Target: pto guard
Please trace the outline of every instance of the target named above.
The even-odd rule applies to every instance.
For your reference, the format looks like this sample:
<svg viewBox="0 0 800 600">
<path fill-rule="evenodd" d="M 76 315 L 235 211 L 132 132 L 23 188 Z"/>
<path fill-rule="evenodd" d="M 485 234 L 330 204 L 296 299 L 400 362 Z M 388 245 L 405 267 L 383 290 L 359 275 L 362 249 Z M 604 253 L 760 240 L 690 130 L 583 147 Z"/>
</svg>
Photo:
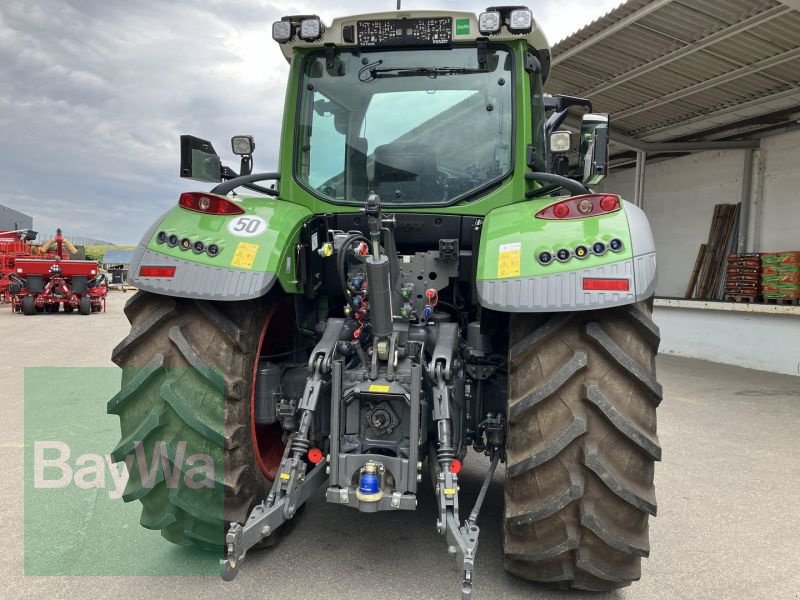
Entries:
<svg viewBox="0 0 800 600">
<path fill-rule="evenodd" d="M 541 274 L 526 274 L 516 277 L 497 277 L 499 266 L 493 278 L 482 278 L 480 273 L 491 272 L 491 266 L 479 267 L 477 286 L 478 300 L 482 307 L 503 312 L 550 312 L 591 310 L 631 304 L 647 299 L 655 293 L 656 279 L 656 262 L 655 245 L 649 223 L 643 211 L 630 203 L 622 201 L 623 210 L 611 215 L 569 221 L 552 221 L 545 223 L 547 238 L 557 237 L 553 247 L 569 246 L 570 237 L 557 235 L 558 227 L 572 227 L 578 222 L 584 239 L 577 242 L 590 246 L 597 239 L 605 239 L 612 234 L 631 247 L 620 260 L 615 260 L 611 251 L 601 258 L 593 256 L 583 260 L 573 259 L 558 272 L 546 275 L 547 267 L 538 264 L 534 266 Z M 497 247 L 507 243 L 509 239 L 493 239 L 492 230 L 504 233 L 509 229 L 491 227 L 493 212 L 487 216 L 481 241 L 481 254 L 496 257 L 500 252 Z M 584 278 L 627 280 L 629 291 L 588 291 L 583 289 Z M 544 232 L 521 232 L 522 243 L 509 245 L 519 249 L 520 253 L 536 254 L 542 247 L 540 241 Z M 524 221 L 517 212 L 516 231 Z M 541 228 L 542 224 L 529 220 L 532 225 Z M 496 246 L 493 253 L 490 246 Z"/>
<path fill-rule="evenodd" d="M 130 282 L 141 290 L 174 297 L 221 301 L 238 301 L 261 297 L 271 289 L 282 272 L 287 278 L 284 287 L 295 283 L 295 258 L 290 250 L 302 224 L 311 214 L 308 210 L 298 205 L 274 199 L 256 198 L 244 198 L 236 200 L 245 212 L 241 215 L 210 215 L 175 207 L 167 212 L 146 232 L 134 254 L 130 269 Z M 212 243 L 220 249 L 217 255 L 172 247 L 157 238 L 160 231 L 186 240 L 203 242 L 207 248 Z M 140 275 L 141 266 L 154 267 L 175 267 L 173 277 L 149 277 Z M 235 221 L 240 218 L 251 219 L 247 223 L 258 222 L 255 235 L 236 234 Z"/>
</svg>

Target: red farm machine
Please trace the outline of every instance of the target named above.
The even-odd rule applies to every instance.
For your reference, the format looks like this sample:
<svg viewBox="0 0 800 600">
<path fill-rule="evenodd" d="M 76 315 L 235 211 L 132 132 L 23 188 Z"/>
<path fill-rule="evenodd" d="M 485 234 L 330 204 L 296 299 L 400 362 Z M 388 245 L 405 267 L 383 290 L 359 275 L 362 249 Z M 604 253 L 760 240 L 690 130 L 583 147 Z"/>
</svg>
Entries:
<svg viewBox="0 0 800 600">
<path fill-rule="evenodd" d="M 15 263 L 18 258 L 31 258 L 34 247 L 29 243 L 36 237 L 36 232 L 25 230 L 16 230 L 12 231 L 0 231 L 0 303 L 12 303 L 12 295 L 9 291 L 9 287 L 11 283 L 10 277 L 15 273 Z"/>
<path fill-rule="evenodd" d="M 0 293 L 6 302 L 10 301 L 13 311 L 29 315 L 43 312 L 56 313 L 63 304 L 64 312 L 70 313 L 77 309 L 80 314 L 86 315 L 104 310 L 107 288 L 105 276 L 100 273 L 96 261 L 70 259 L 70 254 L 77 254 L 77 249 L 63 237 L 60 228 L 54 238 L 40 247 L 31 244 L 33 232 L 14 232 L 0 233 Z"/>
</svg>

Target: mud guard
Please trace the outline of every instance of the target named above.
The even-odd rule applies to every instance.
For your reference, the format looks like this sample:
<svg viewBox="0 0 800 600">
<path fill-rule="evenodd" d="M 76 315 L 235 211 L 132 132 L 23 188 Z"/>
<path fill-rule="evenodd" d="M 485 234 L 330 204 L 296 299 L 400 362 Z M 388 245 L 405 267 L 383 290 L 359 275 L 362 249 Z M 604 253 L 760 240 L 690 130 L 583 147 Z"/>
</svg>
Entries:
<svg viewBox="0 0 800 600">
<path fill-rule="evenodd" d="M 534 215 L 545 205 L 537 201 L 514 204 L 490 212 L 484 222 L 481 237 L 476 284 L 479 304 L 483 307 L 502 312 L 550 312 L 592 310 L 631 304 L 648 298 L 654 294 L 656 283 L 656 253 L 651 228 L 643 210 L 623 200 L 621 210 L 602 216 L 559 221 L 538 219 Z M 586 290 L 583 279 L 615 280 L 620 282 L 620 290 Z M 571 256 L 563 261 L 554 258 L 550 264 L 542 264 L 538 258 L 544 251 L 555 257 L 564 248 Z M 601 255 L 593 252 L 593 245 L 599 241 L 607 248 Z M 611 240 L 619 240 L 622 245 L 617 252 L 609 248 Z M 582 258 L 576 250 L 581 247 L 587 251 Z"/>
<path fill-rule="evenodd" d="M 241 301 L 263 296 L 279 281 L 286 292 L 300 292 L 296 276 L 296 257 L 294 251 L 301 225 L 312 215 L 308 209 L 288 202 L 270 198 L 244 198 L 236 200 L 244 211 L 241 215 L 208 215 L 178 207 L 169 210 L 149 228 L 136 249 L 129 269 L 129 282 L 141 290 L 176 297 L 220 301 Z M 244 230 L 238 231 L 239 219 L 248 225 L 255 224 L 251 232 Z M 205 250 L 194 249 L 199 242 Z M 143 272 L 142 267 L 156 268 Z M 213 255 L 208 249 L 215 246 Z"/>
</svg>

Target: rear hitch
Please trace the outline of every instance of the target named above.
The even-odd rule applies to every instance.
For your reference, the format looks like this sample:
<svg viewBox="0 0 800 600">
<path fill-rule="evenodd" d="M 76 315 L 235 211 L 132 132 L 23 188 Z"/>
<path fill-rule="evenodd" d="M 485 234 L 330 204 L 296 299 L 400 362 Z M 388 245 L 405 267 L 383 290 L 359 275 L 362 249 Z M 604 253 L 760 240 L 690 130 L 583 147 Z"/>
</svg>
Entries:
<svg viewBox="0 0 800 600">
<path fill-rule="evenodd" d="M 492 458 L 477 499 L 468 519 L 464 521 L 463 525 L 459 525 L 457 494 L 458 492 L 457 475 L 453 473 L 439 473 L 440 482 L 437 486 L 441 512 L 440 518 L 437 522 L 437 530 L 440 534 L 444 534 L 449 552 L 456 555 L 457 564 L 462 573 L 461 600 L 469 600 L 473 598 L 473 576 L 480 529 L 477 525 L 477 520 L 490 483 L 493 477 L 502 454 L 497 448 L 492 451 Z"/>
<path fill-rule="evenodd" d="M 283 461 L 270 493 L 267 498 L 253 509 L 244 525 L 232 522 L 226 537 L 227 557 L 220 561 L 222 578 L 226 581 L 234 580 L 239 571 L 240 566 L 248 550 L 266 538 L 287 521 L 292 518 L 313 493 L 325 484 L 328 478 L 326 471 L 328 464 L 324 459 L 313 468 L 306 477 L 306 463 L 286 456 Z"/>
</svg>

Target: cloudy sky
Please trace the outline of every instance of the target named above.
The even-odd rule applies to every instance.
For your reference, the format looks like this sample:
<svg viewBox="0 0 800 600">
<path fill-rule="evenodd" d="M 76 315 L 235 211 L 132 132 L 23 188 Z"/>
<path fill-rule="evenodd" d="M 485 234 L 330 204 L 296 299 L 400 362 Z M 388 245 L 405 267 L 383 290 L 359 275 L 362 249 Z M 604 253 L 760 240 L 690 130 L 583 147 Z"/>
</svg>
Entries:
<svg viewBox="0 0 800 600">
<path fill-rule="evenodd" d="M 346 2 L 333 10 L 322 0 L 293 0 L 284 4 L 255 0 L 194 0 L 190 2 L 159 0 L 1 0 L 0 5 L 0 203 L 34 216 L 34 228 L 47 233 L 60 226 L 67 234 L 95 237 L 119 243 L 135 243 L 158 214 L 176 202 L 179 191 L 198 184 L 178 179 L 179 156 L 178 135 L 187 132 L 211 140 L 219 152 L 227 151 L 231 134 L 250 133 L 257 137 L 256 169 L 271 170 L 276 164 L 278 134 L 288 67 L 271 37 L 271 23 L 282 15 L 317 13 L 328 23 L 334 16 L 394 8 L 395 0 Z M 537 0 L 533 10 L 552 44 L 620 4 L 622 0 Z M 404 0 L 403 8 L 439 7 L 480 12 L 485 4 L 468 1 L 441 0 L 437 3 Z M 232 155 L 222 159 L 233 166 Z"/>
</svg>

